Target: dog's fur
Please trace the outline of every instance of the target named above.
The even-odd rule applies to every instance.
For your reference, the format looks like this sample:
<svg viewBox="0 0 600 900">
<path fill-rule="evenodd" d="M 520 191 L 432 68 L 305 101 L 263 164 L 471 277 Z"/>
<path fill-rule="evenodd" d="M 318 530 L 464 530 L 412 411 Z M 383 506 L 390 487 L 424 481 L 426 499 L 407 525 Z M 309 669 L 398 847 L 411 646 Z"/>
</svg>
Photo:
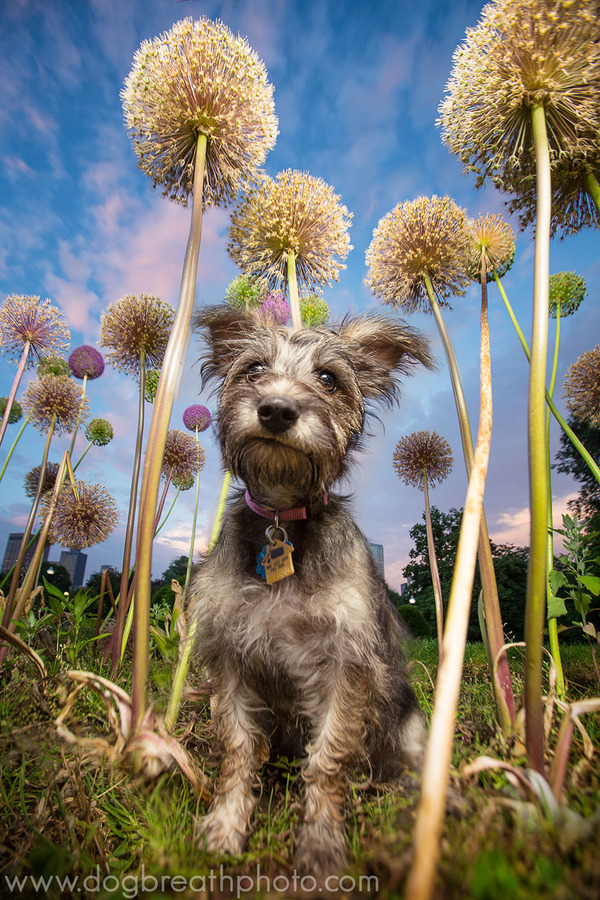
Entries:
<svg viewBox="0 0 600 900">
<path fill-rule="evenodd" d="M 275 510 L 310 506 L 309 518 L 284 524 L 294 549 L 295 574 L 269 586 L 256 573 L 256 556 L 265 544 L 265 529 L 271 523 L 251 509 L 241 495 L 229 506 L 216 547 L 196 570 L 191 587 L 191 601 L 197 621 L 197 653 L 214 689 L 212 715 L 221 764 L 211 808 L 201 823 L 201 845 L 212 851 L 242 852 L 256 802 L 251 786 L 272 745 L 291 756 L 301 756 L 305 793 L 303 823 L 295 841 L 295 860 L 300 870 L 322 879 L 342 868 L 347 850 L 343 824 L 346 780 L 351 767 L 362 764 L 384 781 L 398 776 L 404 767 L 420 769 L 425 733 L 424 719 L 404 675 L 401 646 L 407 632 L 390 602 L 365 540 L 339 496 L 323 496 L 343 475 L 363 432 L 367 401 L 391 401 L 396 395 L 398 373 L 406 373 L 417 363 L 432 365 L 426 341 L 415 331 L 392 319 L 376 316 L 347 319 L 336 328 L 295 331 L 218 306 L 199 313 L 195 325 L 204 330 L 209 350 L 203 365 L 203 376 L 221 381 L 217 429 L 225 466 L 246 485 L 253 500 Z"/>
</svg>

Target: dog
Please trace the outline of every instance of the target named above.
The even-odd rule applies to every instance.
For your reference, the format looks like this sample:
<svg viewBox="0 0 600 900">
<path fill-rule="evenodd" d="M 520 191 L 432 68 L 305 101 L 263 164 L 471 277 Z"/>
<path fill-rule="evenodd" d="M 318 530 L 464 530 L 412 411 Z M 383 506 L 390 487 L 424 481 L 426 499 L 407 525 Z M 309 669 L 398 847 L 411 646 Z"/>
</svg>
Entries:
<svg viewBox="0 0 600 900">
<path fill-rule="evenodd" d="M 200 845 L 208 851 L 239 854 L 245 847 L 255 803 L 253 784 L 271 749 L 302 760 L 301 774 L 305 785 L 302 824 L 294 840 L 297 869 L 321 881 L 343 870 L 348 850 L 344 827 L 345 794 L 350 770 L 362 766 L 379 780 L 396 779 L 404 769 L 420 770 L 426 737 L 425 720 L 404 674 L 402 646 L 408 635 L 378 574 L 367 542 L 349 513 L 345 499 L 330 492 L 343 477 L 363 435 L 368 404 L 395 400 L 400 377 L 418 364 L 433 366 L 426 339 L 400 321 L 377 315 L 347 318 L 337 327 L 295 330 L 222 306 L 205 308 L 194 320 L 209 346 L 202 365 L 203 381 L 217 380 L 220 386 L 216 428 L 224 465 L 245 487 L 227 509 L 216 545 L 195 570 L 190 586 L 190 607 L 196 620 L 196 657 L 213 685 L 211 711 L 220 764 L 210 810 L 200 821 Z"/>
</svg>

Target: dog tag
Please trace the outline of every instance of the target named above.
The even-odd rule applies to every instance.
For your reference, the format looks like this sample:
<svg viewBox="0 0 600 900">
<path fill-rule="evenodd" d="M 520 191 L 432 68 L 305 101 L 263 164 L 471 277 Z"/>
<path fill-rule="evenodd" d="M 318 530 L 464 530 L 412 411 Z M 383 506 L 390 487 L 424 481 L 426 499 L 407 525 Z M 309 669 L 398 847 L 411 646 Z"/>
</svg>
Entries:
<svg viewBox="0 0 600 900">
<path fill-rule="evenodd" d="M 274 539 L 264 547 L 257 559 L 257 571 L 269 585 L 274 583 L 295 573 L 292 558 L 293 547 L 289 541 L 285 541 Z"/>
</svg>

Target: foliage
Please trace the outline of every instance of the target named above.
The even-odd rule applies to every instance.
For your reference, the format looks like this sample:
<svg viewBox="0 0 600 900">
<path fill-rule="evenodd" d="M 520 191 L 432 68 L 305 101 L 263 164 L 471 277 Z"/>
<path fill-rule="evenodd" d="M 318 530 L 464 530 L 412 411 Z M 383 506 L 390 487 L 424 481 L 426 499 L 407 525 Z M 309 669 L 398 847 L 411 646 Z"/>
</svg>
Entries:
<svg viewBox="0 0 600 900">
<path fill-rule="evenodd" d="M 161 579 L 170 588 L 171 581 L 174 579 L 179 581 L 182 586 L 185 579 L 188 561 L 188 555 L 181 555 L 172 561 L 167 568 L 162 574 Z"/>
<path fill-rule="evenodd" d="M 431 630 L 422 612 L 415 605 L 408 603 L 403 603 L 398 608 L 399 613 L 409 629 L 414 638 L 431 637 Z"/>
<path fill-rule="evenodd" d="M 518 548 L 511 545 L 497 545 L 491 542 L 491 546 L 503 622 L 506 634 L 516 640 L 522 640 L 524 624 L 524 602 L 527 573 L 528 552 L 526 548 Z M 436 626 L 434 595 L 429 564 L 425 519 L 423 515 L 423 521 L 413 526 L 409 533 L 415 544 L 409 554 L 410 562 L 405 568 L 403 573 L 409 584 L 409 594 L 416 601 L 415 606 L 421 611 L 433 634 Z M 434 505 L 431 509 L 432 524 L 443 596 L 449 598 L 463 510 L 453 508 L 447 513 L 442 512 Z M 477 565 L 473 588 L 473 600 L 469 625 L 468 640 L 478 640 L 480 635 L 477 613 L 477 599 L 482 586 Z"/>
<path fill-rule="evenodd" d="M 47 582 L 63 592 L 68 592 L 71 586 L 71 577 L 67 569 L 59 563 L 47 561 L 42 564 L 41 573 L 43 577 Z"/>
<path fill-rule="evenodd" d="M 96 597 L 100 595 L 102 578 L 102 571 L 91 574 L 84 588 L 92 595 Z M 114 570 L 109 570 L 108 575 L 115 599 L 119 593 L 120 585 L 121 573 Z"/>
<path fill-rule="evenodd" d="M 561 447 L 555 456 L 556 461 L 553 467 L 559 472 L 572 475 L 581 485 L 581 491 L 578 497 L 574 500 L 569 501 L 568 506 L 577 516 L 581 518 L 600 513 L 600 486 L 590 469 L 565 433 L 561 431 Z M 571 417 L 567 423 L 586 448 L 594 460 L 600 461 L 600 428 Z"/>
</svg>

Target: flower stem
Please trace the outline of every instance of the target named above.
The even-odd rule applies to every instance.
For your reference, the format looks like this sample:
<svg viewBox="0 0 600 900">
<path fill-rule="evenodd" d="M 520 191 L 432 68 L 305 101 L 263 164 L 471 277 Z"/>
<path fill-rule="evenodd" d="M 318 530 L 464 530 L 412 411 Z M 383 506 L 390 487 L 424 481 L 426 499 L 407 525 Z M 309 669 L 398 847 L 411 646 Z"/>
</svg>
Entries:
<svg viewBox="0 0 600 900">
<path fill-rule="evenodd" d="M 229 470 L 225 470 L 222 485 L 218 506 L 209 543 L 207 552 L 211 552 L 217 541 L 222 523 L 223 516 L 231 479 L 231 474 Z"/>
<path fill-rule="evenodd" d="M 190 546 L 183 589 L 184 597 L 186 592 L 190 577 L 193 560 L 195 541 L 195 537 L 199 499 L 200 473 L 199 468 L 196 474 L 196 482 L 195 501 L 191 531 Z M 198 450 L 200 449 L 198 425 L 196 426 L 195 433 Z"/>
<path fill-rule="evenodd" d="M 80 425 L 86 391 L 88 377 L 86 373 L 83 377 L 81 398 L 76 423 L 72 435 L 69 451 L 70 456 L 72 457 L 76 438 Z"/>
<path fill-rule="evenodd" d="M 302 329 L 303 325 L 300 311 L 295 255 L 294 251 L 289 251 L 287 257 L 287 268 L 290 306 L 292 327 L 297 330 Z"/>
<path fill-rule="evenodd" d="M 585 186 L 588 192 L 594 201 L 598 210 L 600 211 L 600 186 L 596 178 L 592 172 L 588 172 L 584 177 Z"/>
<path fill-rule="evenodd" d="M 0 445 L 1 445 L 8 423 L 10 414 L 16 395 L 20 381 L 26 365 L 30 347 L 30 341 L 24 342 L 23 352 L 13 382 L 7 401 L 6 406 L 0 427 Z"/>
<path fill-rule="evenodd" d="M 493 662 L 505 642 L 491 548 L 484 509 L 482 511 L 480 525 L 479 558 L 485 618 L 490 648 L 490 670 L 494 673 Z M 446 354 L 457 411 L 467 475 L 470 479 L 474 458 L 473 443 L 467 408 L 458 367 L 453 347 L 442 316 L 429 276 L 425 274 L 425 282 L 431 306 Z M 493 674 L 492 678 L 499 720 L 503 733 L 508 736 L 515 718 L 515 708 L 511 677 L 506 655 L 503 655 L 498 666 L 498 684 Z"/>
<path fill-rule="evenodd" d="M 181 490 L 181 486 L 177 486 L 177 489 L 172 501 L 162 521 L 157 527 L 155 533 L 155 538 L 164 526 L 170 515 Z"/>
<path fill-rule="evenodd" d="M 9 450 L 8 454 L 0 472 L 0 482 L 1 482 L 9 462 L 13 453 L 24 430 L 29 421 L 30 416 L 28 414 L 24 419 L 22 424 Z"/>
<path fill-rule="evenodd" d="M 551 190 L 550 161 L 544 108 L 542 104 L 532 107 L 532 120 L 537 182 L 533 315 L 528 403 L 528 436 L 531 522 L 530 529 L 530 558 L 528 572 L 525 620 L 525 692 L 526 746 L 530 764 L 543 776 L 545 768 L 542 693 L 542 648 L 546 603 L 547 565 L 546 537 L 548 508 L 548 490 L 546 466 L 547 452 L 544 422 L 545 408 L 549 294 L 549 247 L 551 208 L 550 204 Z"/>
<path fill-rule="evenodd" d="M 146 707 L 146 690 L 149 668 L 149 623 L 151 568 L 155 516 L 162 462 L 174 395 L 189 333 L 194 303 L 197 269 L 202 227 L 203 189 L 207 142 L 206 135 L 200 134 L 197 141 L 191 221 L 183 268 L 179 302 L 164 358 L 156 396 L 146 451 L 138 523 L 138 535 L 136 557 L 136 595 L 134 625 L 134 650 L 132 684 L 132 734 L 136 733 L 141 723 Z"/>
<path fill-rule="evenodd" d="M 438 673 L 433 711 L 422 779 L 422 790 L 413 839 L 413 864 L 407 880 L 405 895 L 408 900 L 429 900 L 433 895 L 437 867 L 440 851 L 440 841 L 454 734 L 454 729 L 467 632 L 476 559 L 480 542 L 480 522 L 483 510 L 483 499 L 491 439 L 492 412 L 491 374 L 487 320 L 487 303 L 482 293 L 481 336 L 481 391 L 479 432 L 469 480 L 457 552 L 444 634 L 442 659 Z"/>
<path fill-rule="evenodd" d="M 443 599 L 432 526 L 428 484 L 426 471 L 423 474 L 423 485 L 425 506 L 426 524 L 426 529 L 428 548 L 429 561 L 433 585 L 435 604 L 437 629 L 439 662 L 441 663 L 442 657 L 443 625 L 444 612 L 443 609 Z"/>
</svg>

